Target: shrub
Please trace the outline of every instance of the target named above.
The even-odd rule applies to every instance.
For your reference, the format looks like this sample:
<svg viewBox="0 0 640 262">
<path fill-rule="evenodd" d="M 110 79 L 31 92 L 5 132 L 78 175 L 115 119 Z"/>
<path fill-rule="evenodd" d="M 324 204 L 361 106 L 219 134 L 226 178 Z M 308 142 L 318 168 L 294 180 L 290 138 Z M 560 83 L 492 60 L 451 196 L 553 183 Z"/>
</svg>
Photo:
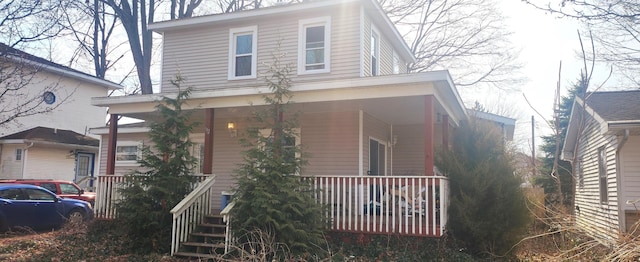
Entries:
<svg viewBox="0 0 640 262">
<path fill-rule="evenodd" d="M 450 200 L 448 230 L 452 237 L 471 253 L 475 255 L 485 255 L 500 256 L 510 254 L 514 245 L 521 239 L 526 232 L 529 220 L 529 213 L 525 203 L 525 198 L 520 186 L 521 182 L 519 178 L 514 175 L 514 168 L 510 156 L 506 150 L 502 137 L 492 125 L 486 122 L 473 121 L 463 122 L 454 134 L 454 144 L 452 150 L 442 150 L 436 159 L 436 165 L 450 178 Z"/>
</svg>

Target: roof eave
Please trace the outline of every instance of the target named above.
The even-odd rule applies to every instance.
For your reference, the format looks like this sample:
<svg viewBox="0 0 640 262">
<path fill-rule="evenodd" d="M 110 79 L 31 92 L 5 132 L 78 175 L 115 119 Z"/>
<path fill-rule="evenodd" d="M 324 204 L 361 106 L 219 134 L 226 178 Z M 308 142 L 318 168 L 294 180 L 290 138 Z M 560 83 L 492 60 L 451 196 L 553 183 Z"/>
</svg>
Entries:
<svg viewBox="0 0 640 262">
<path fill-rule="evenodd" d="M 106 88 L 109 90 L 122 89 L 122 86 L 112 82 L 106 80 L 75 72 L 37 62 L 32 60 L 26 59 L 20 57 L 9 55 L 7 57 L 17 62 L 29 64 L 50 72 L 61 75 L 80 80 L 92 83 Z"/>
</svg>

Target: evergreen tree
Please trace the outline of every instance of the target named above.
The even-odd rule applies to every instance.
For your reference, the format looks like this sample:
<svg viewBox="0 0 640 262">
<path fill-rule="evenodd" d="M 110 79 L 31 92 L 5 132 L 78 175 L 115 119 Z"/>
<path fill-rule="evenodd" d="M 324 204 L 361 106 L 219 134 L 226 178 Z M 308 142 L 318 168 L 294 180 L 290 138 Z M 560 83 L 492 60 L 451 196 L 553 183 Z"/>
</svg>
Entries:
<svg viewBox="0 0 640 262">
<path fill-rule="evenodd" d="M 182 106 L 190 93 L 191 88 L 181 89 L 183 79 L 178 75 L 171 83 L 179 89 L 177 98 L 163 97 L 161 103 L 155 107 L 160 116 L 160 120 L 151 124 L 149 135 L 152 146 L 142 146 L 142 158 L 138 160 L 140 166 L 139 170 L 125 176 L 127 186 L 121 190 L 124 200 L 117 203 L 117 218 L 128 236 L 129 247 L 140 252 L 165 252 L 169 251 L 171 240 L 172 217 L 169 211 L 186 196 L 190 191 L 195 179 L 192 175 L 192 168 L 197 160 L 189 153 L 193 144 L 189 139 L 189 135 L 196 123 L 189 123 L 189 113 L 182 111 Z"/>
<path fill-rule="evenodd" d="M 520 186 L 521 182 L 519 178 L 514 175 L 514 166 L 510 155 L 506 152 L 501 135 L 491 124 L 478 120 L 472 120 L 467 122 L 463 122 L 453 135 L 455 142 L 451 151 L 444 149 L 437 155 L 436 164 L 449 178 L 450 188 L 450 203 L 449 210 L 448 231 L 456 241 L 475 255 L 485 254 L 504 255 L 512 251 L 512 247 L 520 240 L 526 231 L 529 220 L 529 214 L 525 202 L 525 198 Z"/>
<path fill-rule="evenodd" d="M 575 182 L 572 173 L 572 166 L 570 162 L 562 160 L 556 154 L 556 147 L 558 144 L 561 150 L 565 140 L 571 114 L 573 103 L 576 97 L 582 95 L 586 88 L 586 80 L 584 76 L 580 78 L 569 91 L 568 96 L 562 96 L 559 104 L 556 110 L 554 118 L 550 123 L 555 127 L 558 137 L 554 134 L 542 136 L 543 143 L 540 148 L 544 155 L 541 159 L 542 163 L 540 174 L 534 177 L 534 184 L 541 186 L 545 190 L 546 202 L 553 205 L 557 204 L 561 204 L 570 209 L 573 207 L 573 203 L 575 187 Z M 556 174 L 552 174 L 553 170 L 554 161 L 557 156 L 558 166 Z"/>
<path fill-rule="evenodd" d="M 266 73 L 265 80 L 272 93 L 263 96 L 268 105 L 263 111 L 254 112 L 254 126 L 247 131 L 248 137 L 241 140 L 246 149 L 244 153 L 244 161 L 236 172 L 237 186 L 234 198 L 234 207 L 231 211 L 231 227 L 240 245 L 251 241 L 245 237 L 249 231 L 267 235 L 291 254 L 278 254 L 287 255 L 302 256 L 306 254 L 314 254 L 322 239 L 323 226 L 322 209 L 315 199 L 310 180 L 303 180 L 298 175 L 306 162 L 300 146 L 295 144 L 296 134 L 294 129 L 297 125 L 297 114 L 288 112 L 291 101 L 289 67 L 280 65 L 280 58 L 274 56 L 274 62 Z"/>
</svg>

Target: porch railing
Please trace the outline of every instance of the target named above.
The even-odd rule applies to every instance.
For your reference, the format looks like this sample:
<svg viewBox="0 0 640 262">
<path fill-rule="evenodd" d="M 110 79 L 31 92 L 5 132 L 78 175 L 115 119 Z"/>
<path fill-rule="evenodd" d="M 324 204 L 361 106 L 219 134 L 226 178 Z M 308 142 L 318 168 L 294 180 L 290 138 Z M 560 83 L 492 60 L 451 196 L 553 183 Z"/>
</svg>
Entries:
<svg viewBox="0 0 640 262">
<path fill-rule="evenodd" d="M 319 203 L 326 207 L 326 216 L 330 221 L 331 230 L 353 232 L 376 233 L 439 237 L 443 235 L 447 223 L 448 191 L 448 179 L 443 176 L 336 176 L 324 177 L 303 177 L 310 180 L 316 190 L 316 198 Z"/>
<path fill-rule="evenodd" d="M 205 215 L 209 214 L 211 212 L 212 192 L 212 188 L 215 183 L 215 175 L 207 178 L 203 181 L 189 194 L 170 211 L 173 217 L 172 230 L 171 255 L 172 255 L 178 251 L 180 243 L 186 241 L 190 233 L 195 229 L 197 225 L 201 223 Z"/>
<path fill-rule="evenodd" d="M 96 193 L 96 197 L 94 209 L 95 217 L 99 219 L 114 219 L 116 214 L 115 203 L 123 199 L 120 190 L 126 186 L 124 175 L 101 175 L 97 177 Z M 200 174 L 196 174 L 196 183 L 194 183 L 193 188 L 210 176 Z"/>
</svg>

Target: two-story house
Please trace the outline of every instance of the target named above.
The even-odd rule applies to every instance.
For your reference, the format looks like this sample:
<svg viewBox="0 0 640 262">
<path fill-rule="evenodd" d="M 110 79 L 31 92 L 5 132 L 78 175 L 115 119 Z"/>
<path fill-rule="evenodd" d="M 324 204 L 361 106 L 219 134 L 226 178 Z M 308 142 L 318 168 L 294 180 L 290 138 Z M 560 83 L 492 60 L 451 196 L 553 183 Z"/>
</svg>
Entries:
<svg viewBox="0 0 640 262">
<path fill-rule="evenodd" d="M 29 105 L 37 105 L 35 112 L 46 107 L 54 108 L 49 112 L 30 115 L 14 119 L 0 127 L 0 179 L 55 179 L 79 181 L 95 175 L 94 168 L 98 161 L 99 137 L 87 134 L 90 127 L 103 125 L 106 119 L 106 109 L 91 106 L 91 97 L 107 95 L 109 90 L 122 88 L 116 84 L 29 54 L 0 43 L 0 62 L 5 74 L 0 89 L 8 90 L 12 88 L 19 88 L 19 91 L 4 93 L 0 112 L 5 113 L 5 120 L 17 112 L 14 105 L 24 104 L 29 99 L 37 99 Z M 10 70 L 16 67 L 20 70 Z"/>
<path fill-rule="evenodd" d="M 157 116 L 155 108 L 162 96 L 175 96 L 177 89 L 168 82 L 178 74 L 186 79 L 185 85 L 195 88 L 183 110 L 191 110 L 193 119 L 203 124 L 190 136 L 198 145 L 193 151 L 201 160 L 201 174 L 216 174 L 211 211 L 218 212 L 223 206 L 221 193 L 234 187 L 233 172 L 243 159 L 241 153 L 244 149 L 239 142 L 245 130 L 253 124 L 249 119 L 252 111 L 265 105 L 263 94 L 269 91 L 262 76 L 272 61 L 272 54 L 281 55 L 281 63 L 291 67 L 293 111 L 300 112 L 298 134 L 294 142 L 301 144 L 310 156 L 301 177 L 313 177 L 315 185 L 323 192 L 318 201 L 331 206 L 332 230 L 424 236 L 442 236 L 446 224 L 447 180 L 434 165 L 434 155 L 438 147 L 449 147 L 451 131 L 469 116 L 448 72 L 440 71 L 407 74 L 406 67 L 416 59 L 376 0 L 328 0 L 305 2 L 244 11 L 153 23 L 148 27 L 162 36 L 162 75 L 161 93 L 148 95 L 93 98 L 92 105 L 110 108 L 111 126 L 93 129 L 93 133 L 102 135 L 100 178 L 106 196 L 114 187 L 108 185 L 136 166 L 138 145 L 149 143 L 144 124 L 116 126 L 119 115 L 150 121 Z M 97 201 L 97 216 L 111 215 L 109 203 Z"/>
</svg>

